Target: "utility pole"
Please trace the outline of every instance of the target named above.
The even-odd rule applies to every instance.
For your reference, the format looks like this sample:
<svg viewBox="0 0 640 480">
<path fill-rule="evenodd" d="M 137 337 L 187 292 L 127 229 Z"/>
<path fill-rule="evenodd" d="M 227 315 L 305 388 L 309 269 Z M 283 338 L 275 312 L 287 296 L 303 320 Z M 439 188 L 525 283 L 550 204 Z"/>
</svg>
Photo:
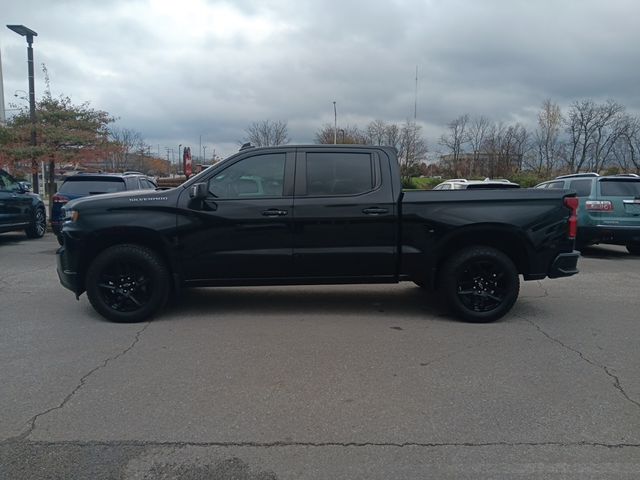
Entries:
<svg viewBox="0 0 640 480">
<path fill-rule="evenodd" d="M 337 116 L 336 101 L 333 101 L 334 111 L 334 145 L 337 144 Z"/>
<path fill-rule="evenodd" d="M 416 64 L 415 88 L 414 107 L 414 122 L 416 121 L 417 117 L 417 104 L 418 84 L 418 67 Z"/>
<path fill-rule="evenodd" d="M 203 164 L 206 163 L 206 150 L 207 146 L 205 145 L 203 145 L 203 157 L 202 162 Z"/>
</svg>

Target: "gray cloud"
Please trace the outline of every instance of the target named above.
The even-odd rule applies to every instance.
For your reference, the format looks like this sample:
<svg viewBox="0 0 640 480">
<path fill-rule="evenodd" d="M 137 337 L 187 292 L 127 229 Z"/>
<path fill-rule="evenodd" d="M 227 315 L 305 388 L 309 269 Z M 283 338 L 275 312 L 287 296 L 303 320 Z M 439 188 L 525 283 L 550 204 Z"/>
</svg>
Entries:
<svg viewBox="0 0 640 480">
<path fill-rule="evenodd" d="M 78 102 L 85 101 L 118 117 L 118 124 L 139 130 L 154 148 L 190 144 L 196 147 L 201 134 L 210 152 L 231 153 L 249 123 L 263 119 L 288 120 L 292 138 L 299 143 L 312 141 L 316 129 L 333 119 L 333 100 L 337 102 L 340 123 L 364 123 L 375 118 L 400 122 L 413 115 L 415 65 L 420 66 L 418 117 L 433 144 L 445 124 L 460 114 L 485 115 L 497 121 L 533 121 L 540 103 L 548 97 L 564 105 L 581 98 L 614 99 L 636 114 L 640 111 L 640 98 L 637 88 L 639 70 L 636 51 L 640 36 L 634 23 L 640 14 L 640 4 L 631 0 L 504 1 L 494 0 L 398 0 L 390 2 L 348 1 L 309 2 L 249 0 L 226 2 L 186 0 L 177 4 L 168 1 L 54 2 L 27 0 L 2 7 L 6 23 L 24 23 L 40 33 L 35 42 L 36 62 L 48 65 L 53 93 L 64 93 Z M 0 33 L 6 97 L 26 88 L 25 41 L 5 28 Z M 40 93 L 44 83 L 40 72 L 36 80 Z"/>
</svg>

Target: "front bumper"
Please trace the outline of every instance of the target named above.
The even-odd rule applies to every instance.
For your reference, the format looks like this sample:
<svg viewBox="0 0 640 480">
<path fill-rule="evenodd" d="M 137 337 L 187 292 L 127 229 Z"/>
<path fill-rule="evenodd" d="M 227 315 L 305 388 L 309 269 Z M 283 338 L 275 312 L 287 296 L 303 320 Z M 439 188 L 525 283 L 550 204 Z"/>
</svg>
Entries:
<svg viewBox="0 0 640 480">
<path fill-rule="evenodd" d="M 84 289 L 74 261 L 68 254 L 65 246 L 61 246 L 56 252 L 57 273 L 61 284 L 66 288 L 72 291 L 78 298 L 84 291 Z"/>
<path fill-rule="evenodd" d="M 580 256 L 579 252 L 574 250 L 570 253 L 564 253 L 558 254 L 552 263 L 548 275 L 549 278 L 557 278 L 571 276 L 579 272 L 577 268 L 577 263 Z"/>
</svg>

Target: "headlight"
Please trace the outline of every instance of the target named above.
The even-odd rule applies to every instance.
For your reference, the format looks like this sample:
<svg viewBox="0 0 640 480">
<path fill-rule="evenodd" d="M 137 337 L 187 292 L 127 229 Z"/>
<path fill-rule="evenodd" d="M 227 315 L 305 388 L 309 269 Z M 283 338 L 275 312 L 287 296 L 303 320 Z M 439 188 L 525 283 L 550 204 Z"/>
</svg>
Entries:
<svg viewBox="0 0 640 480">
<path fill-rule="evenodd" d="M 66 210 L 65 208 L 64 213 L 64 221 L 75 222 L 77 221 L 79 217 L 79 212 L 76 210 L 72 210 L 74 209 Z"/>
</svg>

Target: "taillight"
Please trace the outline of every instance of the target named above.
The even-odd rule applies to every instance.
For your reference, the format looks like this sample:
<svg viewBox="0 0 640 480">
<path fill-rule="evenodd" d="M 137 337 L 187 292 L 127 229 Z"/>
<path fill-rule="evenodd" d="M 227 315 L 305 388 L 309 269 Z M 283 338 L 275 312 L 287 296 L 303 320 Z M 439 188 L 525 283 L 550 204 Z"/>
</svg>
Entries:
<svg viewBox="0 0 640 480">
<path fill-rule="evenodd" d="M 585 204 L 586 210 L 590 211 L 607 212 L 613 212 L 614 207 L 611 201 L 586 201 Z"/>
<path fill-rule="evenodd" d="M 579 204 L 579 199 L 576 197 L 564 197 L 564 205 L 572 210 L 568 221 L 568 237 L 571 239 L 575 239 L 577 234 L 577 212 Z"/>
<path fill-rule="evenodd" d="M 59 194 L 55 194 L 52 198 L 54 204 L 55 203 L 64 204 L 68 202 L 69 200 L 69 198 L 63 195 Z"/>
</svg>

